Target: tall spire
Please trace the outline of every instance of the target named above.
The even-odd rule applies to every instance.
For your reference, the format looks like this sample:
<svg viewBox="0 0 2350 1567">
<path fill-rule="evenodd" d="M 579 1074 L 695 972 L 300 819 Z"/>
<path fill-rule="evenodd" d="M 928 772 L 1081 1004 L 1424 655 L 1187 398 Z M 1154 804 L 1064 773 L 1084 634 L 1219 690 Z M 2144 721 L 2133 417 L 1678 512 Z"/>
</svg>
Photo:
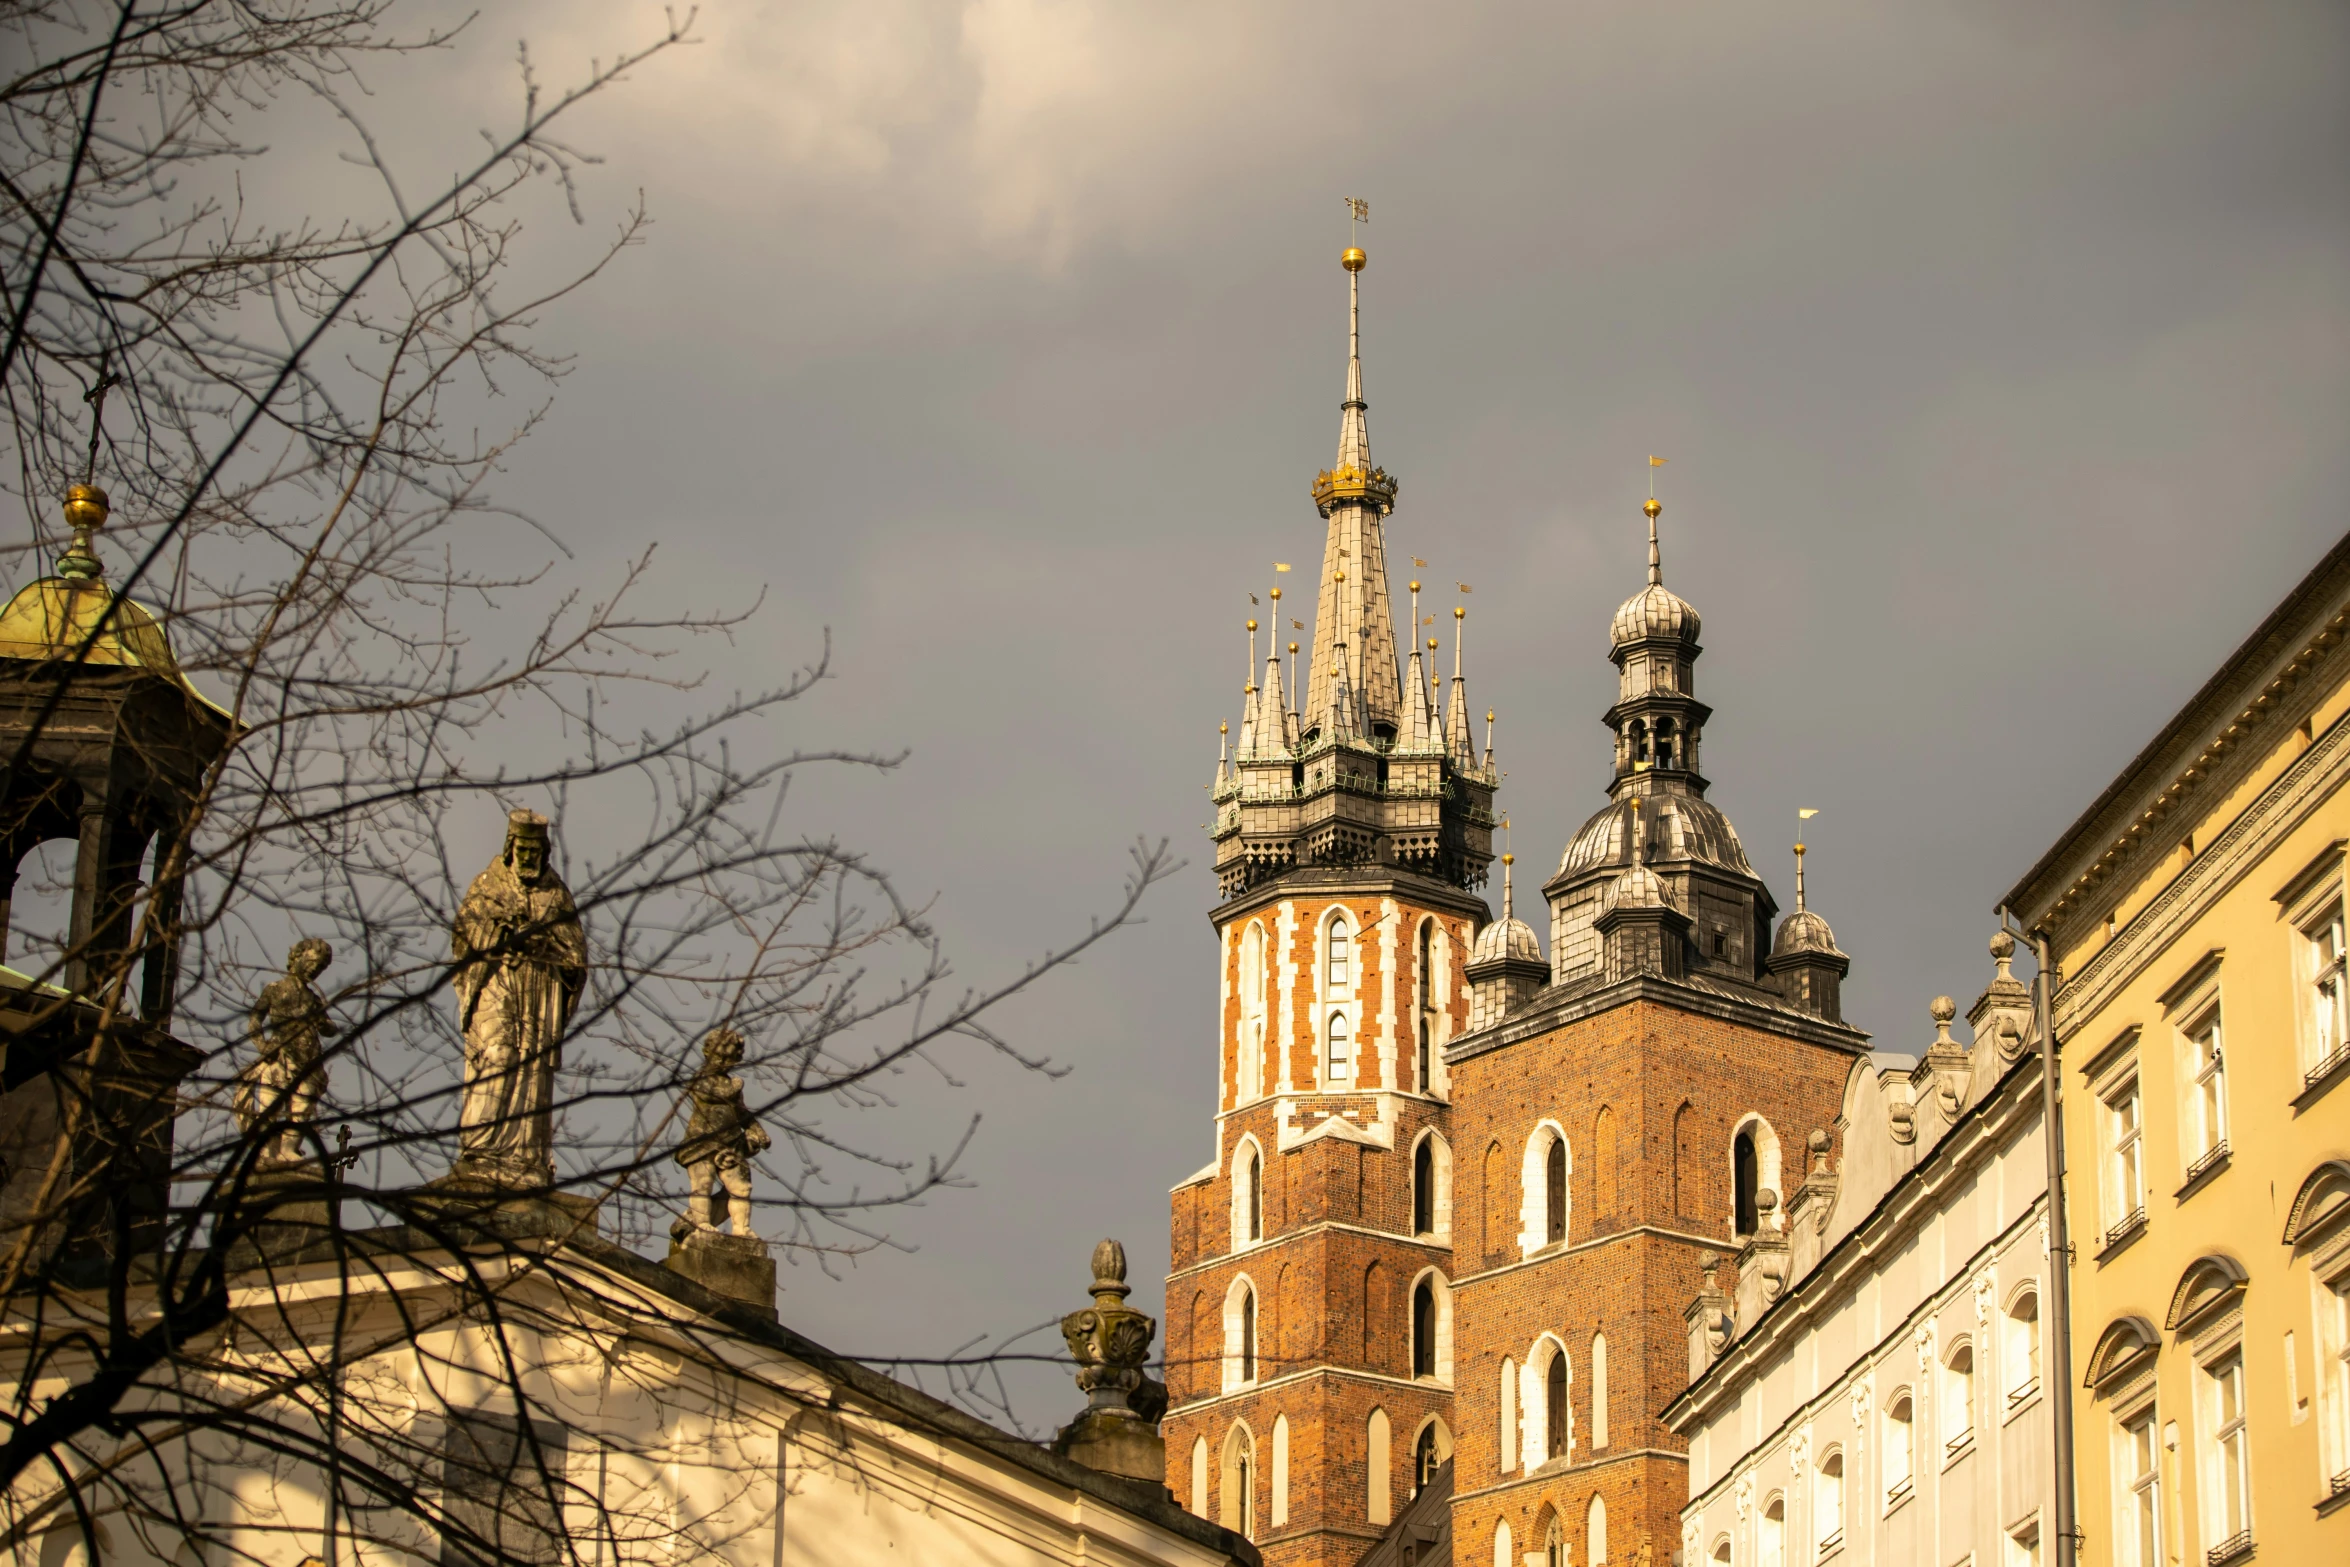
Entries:
<svg viewBox="0 0 2350 1567">
<path fill-rule="evenodd" d="M 1371 733 L 1399 734 L 1403 726 L 1401 686 L 1384 555 L 1383 519 L 1392 511 L 1397 487 L 1391 477 L 1371 463 L 1360 359 L 1359 277 L 1367 261 L 1361 249 L 1350 246 L 1341 259 L 1350 281 L 1349 363 L 1336 466 L 1317 475 L 1311 494 L 1328 524 L 1311 652 L 1306 710 L 1308 724 L 1323 725 L 1331 706 L 1333 671 L 1343 668 L 1360 710 L 1359 737 Z"/>
<path fill-rule="evenodd" d="M 1661 561 L 1657 523 L 1661 510 L 1661 505 L 1652 493 L 1643 508 L 1648 520 L 1649 533 L 1648 548 L 1648 583 L 1652 586 L 1662 586 Z"/>
<path fill-rule="evenodd" d="M 1465 621 L 1465 606 L 1455 606 L 1456 636 L 1455 665 L 1445 723 L 1446 748 L 1460 766 L 1473 768 L 1477 765 L 1472 742 L 1462 666 L 1461 640 Z"/>
<path fill-rule="evenodd" d="M 1427 679 L 1423 672 L 1419 648 L 1414 644 L 1408 657 L 1404 698 L 1406 720 L 1402 737 L 1404 748 L 1415 751 L 1424 751 L 1436 747 L 1440 736 Z M 1410 581 L 1412 622 L 1417 627 L 1420 582 Z"/>
</svg>

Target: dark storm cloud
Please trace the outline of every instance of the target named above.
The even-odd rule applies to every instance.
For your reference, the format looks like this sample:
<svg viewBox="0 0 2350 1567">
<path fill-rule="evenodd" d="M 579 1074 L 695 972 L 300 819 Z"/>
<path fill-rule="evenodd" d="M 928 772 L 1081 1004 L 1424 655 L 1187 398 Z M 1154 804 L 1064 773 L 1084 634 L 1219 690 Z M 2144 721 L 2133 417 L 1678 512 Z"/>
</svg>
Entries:
<svg viewBox="0 0 2350 1567">
<path fill-rule="evenodd" d="M 998 974 L 1111 901 L 1131 837 L 1170 835 L 1193 861 L 1134 931 L 1014 1009 L 1019 1039 L 1075 1067 L 1055 1083 L 972 1058 L 965 1088 L 908 1080 L 905 1112 L 946 1139 L 977 1108 L 974 1181 L 892 1226 L 906 1243 L 834 1281 L 787 1268 L 786 1316 L 842 1349 L 936 1349 L 1073 1308 L 1093 1238 L 1122 1236 L 1143 1282 L 1164 1269 L 1167 1187 L 1210 1158 L 1215 1012 L 1203 787 L 1244 677 L 1246 593 L 1319 552 L 1307 482 L 1333 451 L 1343 366 L 1342 193 L 1371 199 L 1364 346 L 1374 452 L 1403 481 L 1391 557 L 1470 584 L 1469 692 L 1498 710 L 1504 805 L 1534 881 L 1601 797 L 1608 613 L 1639 582 L 1645 453 L 1662 452 L 1666 577 L 1704 613 L 1714 792 L 1783 899 L 1796 806 L 1813 806 L 1812 895 L 1854 957 L 1847 1013 L 1889 1048 L 1916 1048 L 1931 995 L 1979 989 L 1995 897 L 2343 527 L 2350 312 L 2350 26 L 2336 6 L 1222 6 L 862 3 L 704 7 L 698 50 L 651 65 L 574 132 L 607 160 L 585 187 L 594 223 L 644 189 L 654 237 L 547 325 L 580 365 L 503 492 L 559 528 L 592 572 L 657 537 L 668 591 L 718 599 L 764 582 L 769 598 L 719 683 L 760 685 L 835 637 L 836 677 L 780 741 L 913 748 L 888 780 L 811 780 L 794 809 L 872 850 L 924 894 L 966 974 Z M 506 54 L 489 39 L 381 95 L 421 149 L 509 91 Z M 555 77 L 648 31 L 645 6 L 567 3 L 492 14 Z M 1033 1419 L 1076 1407 L 1048 1381 Z"/>
</svg>

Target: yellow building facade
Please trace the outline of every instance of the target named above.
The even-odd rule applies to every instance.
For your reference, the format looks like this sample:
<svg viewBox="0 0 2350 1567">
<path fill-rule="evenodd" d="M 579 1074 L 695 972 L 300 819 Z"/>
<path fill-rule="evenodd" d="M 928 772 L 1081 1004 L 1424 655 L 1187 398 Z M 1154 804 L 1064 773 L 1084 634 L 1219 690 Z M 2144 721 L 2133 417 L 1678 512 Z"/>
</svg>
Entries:
<svg viewBox="0 0 2350 1567">
<path fill-rule="evenodd" d="M 2350 538 L 2329 553 L 2009 894 L 2008 909 L 2054 952 L 2067 1175 L 2079 1561 L 2104 1567 L 2223 1567 L 2236 1562 L 2350 1562 L 2350 1040 L 2343 968 L 2345 879 L 2350 867 Z"/>
</svg>

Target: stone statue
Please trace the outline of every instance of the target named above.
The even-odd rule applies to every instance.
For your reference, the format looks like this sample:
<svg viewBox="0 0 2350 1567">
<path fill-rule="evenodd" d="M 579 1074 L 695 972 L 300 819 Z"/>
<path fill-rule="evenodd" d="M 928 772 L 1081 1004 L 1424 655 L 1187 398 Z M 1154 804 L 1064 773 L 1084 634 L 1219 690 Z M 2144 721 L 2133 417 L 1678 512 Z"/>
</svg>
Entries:
<svg viewBox="0 0 2350 1567">
<path fill-rule="evenodd" d="M 263 987 L 250 1012 L 255 1054 L 239 1076 L 233 1107 L 244 1135 L 262 1141 L 257 1166 L 265 1169 L 299 1164 L 306 1158 L 305 1139 L 322 1086 L 321 1045 L 338 1034 L 313 983 L 332 960 L 332 948 L 322 939 L 305 938 L 289 950 L 284 975 Z"/>
<path fill-rule="evenodd" d="M 744 1040 L 738 1032 L 722 1028 L 706 1037 L 704 1063 L 685 1087 L 691 1104 L 685 1140 L 673 1157 L 689 1172 L 688 1212 L 672 1224 L 672 1237 L 680 1240 L 697 1231 L 719 1231 L 731 1218 L 734 1236 L 753 1237 L 749 1208 L 751 1159 L 771 1146 L 771 1138 L 746 1109 L 743 1082 L 730 1074 L 743 1058 Z"/>
<path fill-rule="evenodd" d="M 465 1043 L 457 1178 L 508 1188 L 546 1188 L 553 1182 L 551 1104 L 561 1042 L 586 974 L 584 933 L 569 891 L 549 864 L 549 823 L 532 810 L 513 811 L 499 858 L 475 878 L 455 916 L 452 945 L 453 980 Z"/>
<path fill-rule="evenodd" d="M 1143 1371 L 1158 1326 L 1148 1315 L 1127 1306 L 1126 1259 L 1120 1243 L 1105 1238 L 1093 1251 L 1092 1307 L 1064 1316 L 1060 1329 L 1080 1368 L 1075 1380 L 1088 1397 L 1088 1408 L 1056 1437 L 1053 1450 L 1094 1468 L 1139 1479 L 1163 1481 L 1166 1449 L 1156 1426 L 1167 1406 L 1167 1389 Z"/>
</svg>

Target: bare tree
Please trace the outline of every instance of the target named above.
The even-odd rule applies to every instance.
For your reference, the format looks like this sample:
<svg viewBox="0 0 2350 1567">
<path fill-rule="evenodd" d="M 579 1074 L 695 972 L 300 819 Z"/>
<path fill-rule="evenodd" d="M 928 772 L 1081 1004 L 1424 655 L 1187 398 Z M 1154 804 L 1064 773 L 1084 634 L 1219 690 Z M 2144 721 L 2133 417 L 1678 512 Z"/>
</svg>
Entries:
<svg viewBox="0 0 2350 1567">
<path fill-rule="evenodd" d="M 578 179 L 594 160 L 560 136 L 567 114 L 691 40 L 688 15 L 558 91 L 518 55 L 519 102 L 455 177 L 410 186 L 374 132 L 370 79 L 473 44 L 466 30 L 405 29 L 390 0 L 0 0 L 0 219 L 8 487 L 25 508 L 18 583 L 45 571 L 64 494 L 80 531 L 0 627 L 0 677 L 17 705 L 0 776 L 0 938 L 12 937 L 0 1227 L 0 1547 L 17 1551 L 67 1525 L 94 1557 L 106 1517 L 158 1561 L 188 1547 L 266 1556 L 199 1505 L 206 1464 L 282 1464 L 325 1476 L 328 1535 L 481 1561 L 546 1561 L 557 1547 L 618 1562 L 647 1537 L 609 1507 L 594 1550 L 552 1522 L 582 1503 L 558 1458 L 570 1416 L 524 1386 L 529 1347 L 566 1336 L 611 1347 L 649 1310 L 593 1248 L 656 1238 L 682 1203 L 674 1109 L 712 1029 L 743 1035 L 749 1108 L 768 1129 L 762 1227 L 815 1261 L 878 1244 L 890 1209 L 955 1178 L 955 1150 L 894 1147 L 884 1116 L 890 1077 L 958 1041 L 1049 1071 L 988 1027 L 990 1009 L 1120 925 L 1168 868 L 1163 847 L 1138 846 L 1120 905 L 1004 983 L 958 990 L 934 932 L 874 860 L 796 822 L 787 790 L 808 767 L 888 768 L 891 757 L 772 748 L 773 720 L 827 672 L 823 653 L 772 690 L 714 696 L 699 673 L 759 604 L 667 606 L 649 548 L 608 583 L 578 581 L 557 535 L 498 506 L 489 484 L 567 369 L 536 322 L 645 236 L 643 208 L 631 208 L 551 286 L 520 290 L 513 276 L 524 211 L 560 201 L 587 233 Z M 449 837 L 528 806 L 546 813 L 584 933 L 584 962 L 552 1097 L 560 1157 L 537 1199 L 572 1225 L 554 1248 L 457 1215 L 433 1183 L 457 1156 L 464 963 L 508 960 L 549 937 L 528 920 L 453 954 L 449 935 L 474 866 L 451 862 Z M 169 807 L 112 809 L 56 759 L 85 696 L 119 670 L 180 693 L 162 740 L 115 733 Z M 349 212 L 271 213 L 272 134 L 336 137 L 351 169 Z M 454 1324 L 488 1345 L 507 1416 L 432 1427 L 417 1410 L 447 1396 L 430 1346 Z M 278 956 L 304 937 L 331 943 L 330 965 L 300 957 L 283 980 Z"/>
</svg>

